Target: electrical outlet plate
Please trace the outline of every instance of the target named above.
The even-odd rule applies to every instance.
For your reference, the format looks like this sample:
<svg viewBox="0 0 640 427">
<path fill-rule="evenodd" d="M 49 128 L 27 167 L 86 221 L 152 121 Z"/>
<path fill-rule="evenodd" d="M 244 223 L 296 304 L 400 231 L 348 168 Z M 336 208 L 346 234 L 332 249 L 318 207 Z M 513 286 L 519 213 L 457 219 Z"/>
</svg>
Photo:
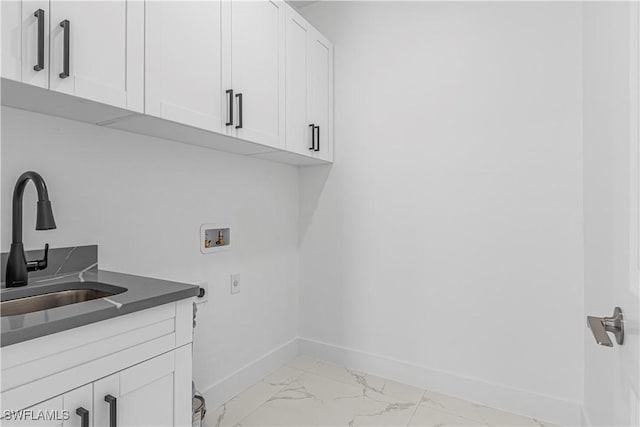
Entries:
<svg viewBox="0 0 640 427">
<path fill-rule="evenodd" d="M 231 277 L 230 284 L 230 288 L 231 294 L 236 294 L 240 292 L 241 288 L 240 274 L 232 274 Z"/>
<path fill-rule="evenodd" d="M 199 304 L 208 302 L 208 299 L 210 291 L 209 283 L 207 281 L 203 281 L 195 284 L 206 291 L 203 297 L 196 297 L 195 303 Z"/>
</svg>

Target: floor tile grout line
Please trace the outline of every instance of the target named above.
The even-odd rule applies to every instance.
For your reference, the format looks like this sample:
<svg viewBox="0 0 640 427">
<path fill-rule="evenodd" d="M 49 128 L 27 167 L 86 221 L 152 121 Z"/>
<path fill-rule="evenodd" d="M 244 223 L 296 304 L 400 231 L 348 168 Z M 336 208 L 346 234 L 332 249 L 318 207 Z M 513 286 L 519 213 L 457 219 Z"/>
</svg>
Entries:
<svg viewBox="0 0 640 427">
<path fill-rule="evenodd" d="M 407 423 L 407 427 L 410 426 L 413 419 L 426 393 L 426 390 L 424 390 L 420 397 L 412 414 Z"/>
</svg>

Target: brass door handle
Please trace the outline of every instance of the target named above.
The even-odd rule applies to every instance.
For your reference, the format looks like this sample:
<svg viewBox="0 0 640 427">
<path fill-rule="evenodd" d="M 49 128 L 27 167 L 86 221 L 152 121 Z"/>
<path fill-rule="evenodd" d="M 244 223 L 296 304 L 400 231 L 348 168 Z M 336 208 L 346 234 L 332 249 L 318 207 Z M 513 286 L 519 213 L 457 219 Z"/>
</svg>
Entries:
<svg viewBox="0 0 640 427">
<path fill-rule="evenodd" d="M 587 322 L 588 326 L 591 330 L 597 343 L 604 346 L 613 347 L 613 344 L 607 332 L 612 332 L 618 345 L 622 345 L 624 342 L 624 328 L 622 311 L 620 307 L 615 307 L 613 316 L 609 317 L 601 317 L 587 316 Z"/>
</svg>

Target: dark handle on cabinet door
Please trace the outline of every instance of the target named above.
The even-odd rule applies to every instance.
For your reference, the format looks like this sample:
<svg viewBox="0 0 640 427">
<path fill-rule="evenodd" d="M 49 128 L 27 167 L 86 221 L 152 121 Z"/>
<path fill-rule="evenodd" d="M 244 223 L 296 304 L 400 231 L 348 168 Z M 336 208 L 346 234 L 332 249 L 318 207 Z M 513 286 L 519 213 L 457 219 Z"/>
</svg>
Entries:
<svg viewBox="0 0 640 427">
<path fill-rule="evenodd" d="M 317 131 L 316 138 L 315 138 L 317 142 L 316 146 L 314 150 L 315 151 L 317 152 L 320 151 L 320 126 L 318 125 L 319 126 L 315 126 L 315 130 Z"/>
<path fill-rule="evenodd" d="M 69 67 L 70 59 L 70 21 L 66 19 L 60 22 L 60 27 L 64 28 L 63 53 L 63 72 L 58 75 L 62 79 L 66 78 L 70 76 L 70 65 Z"/>
<path fill-rule="evenodd" d="M 117 427 L 117 400 L 114 396 L 110 395 L 106 395 L 104 398 L 105 401 L 109 403 L 109 427 Z"/>
<path fill-rule="evenodd" d="M 81 417 L 81 427 L 89 427 L 89 411 L 82 407 L 80 407 L 76 409 L 76 414 Z"/>
<path fill-rule="evenodd" d="M 311 145 L 309 148 L 309 150 L 311 150 L 315 151 L 315 126 L 314 124 L 310 124 L 309 126 L 311 129 Z"/>
<path fill-rule="evenodd" d="M 233 125 L 233 115 L 234 111 L 233 104 L 233 99 L 234 95 L 232 89 L 229 89 L 225 91 L 227 92 L 225 93 L 229 95 L 228 100 L 228 112 L 229 120 L 224 125 L 229 126 Z"/>
<path fill-rule="evenodd" d="M 37 19 L 38 32 L 37 37 L 37 64 L 32 68 L 36 71 L 40 71 L 44 69 L 44 42 L 45 20 L 44 22 L 45 13 L 43 9 L 39 9 L 33 14 Z"/>
<path fill-rule="evenodd" d="M 236 129 L 240 129 L 243 128 L 243 105 L 242 101 L 243 97 L 242 93 L 239 93 L 235 95 L 238 100 L 238 125 L 235 126 Z"/>
</svg>

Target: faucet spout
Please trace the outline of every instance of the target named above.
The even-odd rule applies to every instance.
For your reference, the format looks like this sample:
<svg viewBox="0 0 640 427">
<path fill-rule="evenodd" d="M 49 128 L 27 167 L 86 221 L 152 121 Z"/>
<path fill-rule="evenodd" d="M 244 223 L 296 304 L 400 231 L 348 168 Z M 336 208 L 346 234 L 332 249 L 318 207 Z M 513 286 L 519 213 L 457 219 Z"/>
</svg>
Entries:
<svg viewBox="0 0 640 427">
<path fill-rule="evenodd" d="M 23 197 L 25 188 L 28 182 L 32 181 L 36 187 L 38 200 L 37 203 L 37 209 L 36 230 L 46 230 L 55 229 L 56 227 L 46 185 L 41 176 L 37 172 L 29 171 L 22 174 L 19 178 L 15 186 L 13 194 L 12 217 L 12 242 L 8 259 L 6 274 L 6 287 L 16 287 L 28 285 L 28 272 L 41 270 L 47 268 L 48 243 L 45 247 L 44 259 L 30 262 L 26 261 L 22 240 L 22 219 Z"/>
</svg>

